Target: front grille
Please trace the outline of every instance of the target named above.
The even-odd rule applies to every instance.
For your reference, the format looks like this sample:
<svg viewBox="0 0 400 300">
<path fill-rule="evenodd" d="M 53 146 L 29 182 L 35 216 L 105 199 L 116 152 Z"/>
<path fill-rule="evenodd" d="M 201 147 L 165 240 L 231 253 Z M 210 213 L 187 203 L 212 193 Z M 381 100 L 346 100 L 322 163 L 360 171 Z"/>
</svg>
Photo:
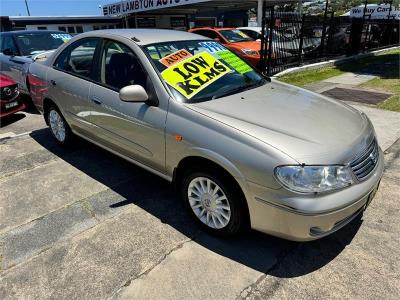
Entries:
<svg viewBox="0 0 400 300">
<path fill-rule="evenodd" d="M 354 174 L 357 178 L 360 181 L 365 179 L 374 169 L 378 161 L 379 157 L 379 148 L 377 143 L 375 139 L 366 150 L 366 151 L 349 164 Z"/>
</svg>

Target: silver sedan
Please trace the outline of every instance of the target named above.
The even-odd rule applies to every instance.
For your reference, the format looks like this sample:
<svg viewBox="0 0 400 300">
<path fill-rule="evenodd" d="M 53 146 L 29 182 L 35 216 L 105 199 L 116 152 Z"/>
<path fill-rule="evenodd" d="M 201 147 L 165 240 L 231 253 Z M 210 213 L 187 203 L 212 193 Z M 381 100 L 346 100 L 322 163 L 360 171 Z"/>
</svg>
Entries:
<svg viewBox="0 0 400 300">
<path fill-rule="evenodd" d="M 303 241 L 321 238 L 343 227 L 365 210 L 377 190 L 383 170 L 383 154 L 377 143 L 373 126 L 365 115 L 344 104 L 299 88 L 265 78 L 244 61 L 217 42 L 195 34 L 165 30 L 109 30 L 84 33 L 74 38 L 56 51 L 47 61 L 31 65 L 28 77 L 34 102 L 45 118 L 55 139 L 62 145 L 70 144 L 76 135 L 88 140 L 174 183 L 190 213 L 202 227 L 214 234 L 229 236 L 250 228 L 287 239 Z"/>
</svg>

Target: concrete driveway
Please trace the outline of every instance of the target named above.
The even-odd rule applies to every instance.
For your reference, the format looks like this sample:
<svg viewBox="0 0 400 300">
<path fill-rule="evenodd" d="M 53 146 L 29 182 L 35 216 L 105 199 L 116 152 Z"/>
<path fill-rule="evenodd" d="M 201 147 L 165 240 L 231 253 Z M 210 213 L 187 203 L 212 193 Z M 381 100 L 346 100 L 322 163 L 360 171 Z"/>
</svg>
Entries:
<svg viewBox="0 0 400 300">
<path fill-rule="evenodd" d="M 31 133 L 0 140 L 0 299 L 241 299 L 307 299 L 311 298 L 354 299 L 398 299 L 400 294 L 400 205 L 400 140 L 385 152 L 386 169 L 377 196 L 363 216 L 333 235 L 318 241 L 307 243 L 289 242 L 253 231 L 235 240 L 223 240 L 211 237 L 201 231 L 188 216 L 172 188 L 163 180 L 93 145 L 80 141 L 71 149 L 63 149 L 56 145 L 42 122 Z M 12 132 L 12 125 L 0 129 L 0 133 Z M 381 137 L 379 142 L 389 144 L 388 140 Z M 379 125 L 379 132 L 387 132 Z"/>
</svg>

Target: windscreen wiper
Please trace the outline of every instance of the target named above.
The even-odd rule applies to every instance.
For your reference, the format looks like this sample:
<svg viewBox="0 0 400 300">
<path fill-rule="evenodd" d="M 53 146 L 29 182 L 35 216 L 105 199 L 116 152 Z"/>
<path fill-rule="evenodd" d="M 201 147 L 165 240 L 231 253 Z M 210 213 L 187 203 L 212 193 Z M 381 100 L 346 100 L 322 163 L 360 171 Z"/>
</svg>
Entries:
<svg viewBox="0 0 400 300">
<path fill-rule="evenodd" d="M 233 89 L 226 93 L 219 96 L 215 96 L 211 99 L 216 99 L 228 96 L 245 91 L 262 85 L 266 82 L 263 81 L 262 81 L 249 85 L 240 86 L 234 89 Z"/>
</svg>

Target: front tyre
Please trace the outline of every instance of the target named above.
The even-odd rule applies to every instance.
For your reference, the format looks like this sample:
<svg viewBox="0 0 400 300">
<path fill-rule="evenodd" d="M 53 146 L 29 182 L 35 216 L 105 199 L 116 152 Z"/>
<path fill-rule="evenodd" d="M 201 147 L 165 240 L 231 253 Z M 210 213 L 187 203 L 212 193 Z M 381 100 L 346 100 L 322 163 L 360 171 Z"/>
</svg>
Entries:
<svg viewBox="0 0 400 300">
<path fill-rule="evenodd" d="M 243 205 L 242 193 L 237 191 L 234 184 L 227 180 L 222 179 L 227 176 L 214 175 L 207 172 L 190 172 L 184 176 L 181 188 L 182 197 L 192 217 L 205 229 L 209 232 L 216 235 L 227 237 L 236 235 L 244 229 L 245 225 L 245 211 Z"/>
<path fill-rule="evenodd" d="M 57 107 L 53 106 L 51 106 L 47 114 L 47 119 L 52 135 L 54 136 L 58 143 L 64 146 L 69 144 L 72 139 L 73 135 L 71 130 L 69 126 L 60 112 Z"/>
</svg>

